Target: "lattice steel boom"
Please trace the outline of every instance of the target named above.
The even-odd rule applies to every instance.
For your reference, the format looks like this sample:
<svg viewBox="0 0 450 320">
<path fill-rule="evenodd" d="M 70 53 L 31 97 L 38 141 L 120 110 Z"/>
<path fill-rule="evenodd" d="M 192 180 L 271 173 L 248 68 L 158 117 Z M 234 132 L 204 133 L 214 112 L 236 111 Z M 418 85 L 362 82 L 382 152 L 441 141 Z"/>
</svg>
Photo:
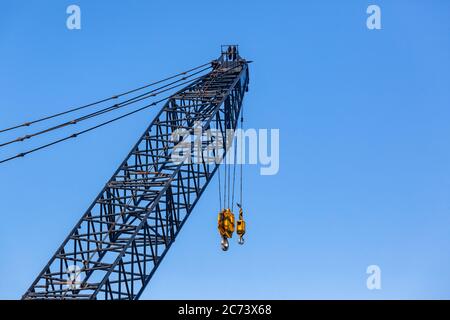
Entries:
<svg viewBox="0 0 450 320">
<path fill-rule="evenodd" d="M 176 162 L 170 160 L 177 142 L 171 139 L 173 131 L 184 128 L 194 135 L 194 125 L 200 123 L 203 130 L 218 129 L 225 136 L 225 130 L 236 128 L 245 92 L 248 88 L 249 77 L 248 62 L 240 57 L 238 53 L 230 56 L 225 49 L 219 59 L 213 61 L 213 71 L 171 96 L 120 166 L 24 295 L 23 299 L 138 299 L 147 285 L 218 168 L 218 164 L 204 161 L 200 163 Z M 221 148 L 228 148 L 229 144 L 224 144 Z M 201 143 L 202 148 L 206 148 L 206 143 Z"/>
</svg>

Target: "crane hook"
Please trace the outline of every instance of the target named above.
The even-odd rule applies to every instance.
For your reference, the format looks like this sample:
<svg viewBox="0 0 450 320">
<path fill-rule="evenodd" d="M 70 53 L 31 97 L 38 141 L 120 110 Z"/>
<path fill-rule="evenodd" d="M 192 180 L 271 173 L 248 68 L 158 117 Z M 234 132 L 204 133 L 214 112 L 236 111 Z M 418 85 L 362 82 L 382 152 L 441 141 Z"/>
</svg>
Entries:
<svg viewBox="0 0 450 320">
<path fill-rule="evenodd" d="M 222 237 L 221 243 L 221 247 L 223 251 L 227 251 L 229 247 L 229 243 L 226 237 Z"/>
<path fill-rule="evenodd" d="M 235 220 L 234 215 L 229 208 L 228 209 L 224 209 L 219 212 L 218 217 L 218 229 L 222 240 L 221 241 L 222 250 L 227 251 L 229 246 L 228 239 L 229 238 L 231 238 L 235 229 Z"/>
<path fill-rule="evenodd" d="M 241 245 L 243 245 L 245 241 L 243 237 L 246 231 L 246 224 L 243 218 L 243 211 L 242 207 L 238 202 L 237 205 L 239 208 L 239 220 L 237 221 L 236 232 L 238 234 L 239 238 L 238 243 Z"/>
</svg>

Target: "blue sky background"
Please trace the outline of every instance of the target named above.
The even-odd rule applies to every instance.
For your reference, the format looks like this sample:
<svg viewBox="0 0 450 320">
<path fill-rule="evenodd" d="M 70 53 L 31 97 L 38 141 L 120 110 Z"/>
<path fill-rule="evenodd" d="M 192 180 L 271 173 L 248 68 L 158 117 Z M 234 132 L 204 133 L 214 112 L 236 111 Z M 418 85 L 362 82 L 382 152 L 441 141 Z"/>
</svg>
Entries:
<svg viewBox="0 0 450 320">
<path fill-rule="evenodd" d="M 144 299 L 251 299 L 371 299 L 450 298 L 450 40 L 450 2 L 445 0 L 346 1 L 133 1 L 82 1 L 2 1 L 0 14 L 0 128 L 105 97 L 149 82 L 216 58 L 221 44 L 238 43 L 245 58 L 252 60 L 250 90 L 245 99 L 247 127 L 281 129 L 280 173 L 275 176 L 260 176 L 258 166 L 247 166 L 245 190 L 248 231 L 246 246 L 241 247 L 234 243 L 226 255 L 220 250 L 216 226 L 217 202 L 217 179 L 207 190 L 144 294 Z M 43 152 L 0 166 L 0 298 L 20 298 L 154 116 L 157 110 L 151 110 Z M 366 9 L 369 4 L 379 4 L 382 10 L 382 31 L 369 31 L 366 27 Z M 380 265 L 382 272 L 382 290 L 372 292 L 366 288 L 366 267 L 372 264 Z M 66 6 L 79 4 L 82 11 L 82 31 L 66 30 Z M 2 158 L 46 141 L 38 140 L 0 150 Z M 17 135 L 2 135 L 1 140 Z"/>
</svg>

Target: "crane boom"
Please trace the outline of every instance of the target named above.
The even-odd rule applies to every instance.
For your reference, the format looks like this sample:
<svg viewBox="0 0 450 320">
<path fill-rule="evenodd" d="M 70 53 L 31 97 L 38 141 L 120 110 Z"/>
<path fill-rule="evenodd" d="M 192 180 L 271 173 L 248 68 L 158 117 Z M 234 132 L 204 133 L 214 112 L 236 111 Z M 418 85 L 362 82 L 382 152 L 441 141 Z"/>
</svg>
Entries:
<svg viewBox="0 0 450 320">
<path fill-rule="evenodd" d="M 171 96 L 111 178 L 24 295 L 22 299 L 123 299 L 134 300 L 139 298 L 174 241 L 220 164 L 203 161 L 196 163 L 185 161 L 178 163 L 171 160 L 176 143 L 171 137 L 176 130 L 183 129 L 194 135 L 195 126 L 201 125 L 202 130 L 218 130 L 225 139 L 225 130 L 236 128 L 245 92 L 248 88 L 249 77 L 248 62 L 241 58 L 234 47 L 234 55 L 224 50 L 219 58 L 213 61 L 213 70 L 201 78 Z M 223 142 L 221 151 L 225 153 L 229 145 Z"/>
</svg>

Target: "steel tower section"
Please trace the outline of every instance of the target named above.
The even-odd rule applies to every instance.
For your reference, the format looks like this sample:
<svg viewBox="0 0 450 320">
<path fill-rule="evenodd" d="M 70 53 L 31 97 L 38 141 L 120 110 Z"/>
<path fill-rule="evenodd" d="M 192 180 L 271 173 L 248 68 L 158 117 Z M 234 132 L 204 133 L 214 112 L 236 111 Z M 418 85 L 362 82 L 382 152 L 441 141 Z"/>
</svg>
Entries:
<svg viewBox="0 0 450 320">
<path fill-rule="evenodd" d="M 138 299 L 147 285 L 218 168 L 218 164 L 203 160 L 198 163 L 186 161 L 178 163 L 171 160 L 177 143 L 172 137 L 175 130 L 184 129 L 193 136 L 196 124 L 204 130 L 213 129 L 219 130 L 223 137 L 220 152 L 226 152 L 229 146 L 225 141 L 225 129 L 235 129 L 249 80 L 248 62 L 238 55 L 223 51 L 219 59 L 213 61 L 213 71 L 171 96 L 120 166 L 24 295 L 22 299 Z M 207 148 L 208 143 L 215 141 L 213 135 L 200 144 L 202 151 Z M 193 153 L 195 147 L 193 142 L 189 147 Z"/>
</svg>

